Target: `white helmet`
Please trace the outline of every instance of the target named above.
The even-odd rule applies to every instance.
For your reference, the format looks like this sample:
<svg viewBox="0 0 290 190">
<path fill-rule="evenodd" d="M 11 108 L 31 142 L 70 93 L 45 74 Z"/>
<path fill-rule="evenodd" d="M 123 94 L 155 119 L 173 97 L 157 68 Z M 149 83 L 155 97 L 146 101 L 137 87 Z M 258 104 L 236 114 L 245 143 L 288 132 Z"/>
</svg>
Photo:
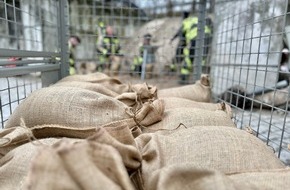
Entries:
<svg viewBox="0 0 290 190">
<path fill-rule="evenodd" d="M 282 51 L 282 53 L 288 54 L 289 53 L 289 49 L 288 48 L 284 48 Z"/>
</svg>

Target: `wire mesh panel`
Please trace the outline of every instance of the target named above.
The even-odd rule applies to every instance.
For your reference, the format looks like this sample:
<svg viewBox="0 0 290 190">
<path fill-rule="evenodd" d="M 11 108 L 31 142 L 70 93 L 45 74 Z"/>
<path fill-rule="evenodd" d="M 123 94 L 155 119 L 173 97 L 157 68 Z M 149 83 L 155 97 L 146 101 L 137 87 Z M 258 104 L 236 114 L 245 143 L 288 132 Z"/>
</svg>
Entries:
<svg viewBox="0 0 290 190">
<path fill-rule="evenodd" d="M 238 127 L 247 130 L 260 138 L 273 148 L 276 153 L 285 163 L 289 164 L 290 151 L 289 153 L 290 134 L 288 120 L 289 81 L 288 56 L 289 41 L 288 26 L 289 21 L 288 10 L 288 1 L 283 0 L 271 1 L 261 1 L 245 0 L 243 1 L 216 1 L 215 10 L 216 20 L 215 24 L 214 43 L 211 64 L 213 84 L 213 91 L 217 100 L 225 100 L 231 104 L 235 111 L 235 121 Z"/>
<path fill-rule="evenodd" d="M 61 14 L 65 15 L 67 11 L 66 1 L 59 1 L 51 0 L 47 1 L 35 0 L 24 1 L 14 0 L 1 0 L 0 3 L 0 82 L 0 102 L 1 116 L 0 120 L 1 124 L 0 129 L 4 124 L 17 105 L 33 91 L 56 81 L 61 77 L 65 75 L 61 71 L 62 66 L 58 58 L 65 62 L 66 50 L 61 53 L 64 47 L 68 45 L 64 39 L 65 35 L 65 17 L 61 17 Z"/>
<path fill-rule="evenodd" d="M 70 34 L 81 36 L 82 42 L 77 48 L 75 53 L 78 61 L 77 66 L 80 74 L 98 71 L 117 76 L 127 81 L 137 82 L 144 81 L 164 86 L 176 86 L 180 85 L 180 76 L 182 67 L 186 64 L 184 61 L 178 61 L 179 58 L 185 57 L 184 53 L 178 53 L 178 48 L 181 49 L 185 48 L 185 42 L 181 46 L 181 37 L 178 32 L 182 27 L 182 16 L 184 12 L 189 12 L 191 17 L 201 18 L 192 27 L 196 29 L 196 33 L 201 34 L 203 30 L 198 29 L 200 26 L 211 25 L 212 21 L 211 13 L 214 5 L 211 1 L 171 0 L 165 0 L 161 1 L 149 0 L 122 1 L 116 0 L 108 1 L 103 0 L 99 1 L 74 1 L 69 3 L 70 11 Z M 187 55 L 190 61 L 189 78 L 186 82 L 191 83 L 198 79 L 202 71 L 209 72 L 209 61 L 210 33 L 204 33 L 199 41 L 197 35 L 193 37 L 199 45 L 193 46 L 191 51 Z M 106 30 L 107 26 L 111 26 L 112 37 L 109 38 Z"/>
</svg>

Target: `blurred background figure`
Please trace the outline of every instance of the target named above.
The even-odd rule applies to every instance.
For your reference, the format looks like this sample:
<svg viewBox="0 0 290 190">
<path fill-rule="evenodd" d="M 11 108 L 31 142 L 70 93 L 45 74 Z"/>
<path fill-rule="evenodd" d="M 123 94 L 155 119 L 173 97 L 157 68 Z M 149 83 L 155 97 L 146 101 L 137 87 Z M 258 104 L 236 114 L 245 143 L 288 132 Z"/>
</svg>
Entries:
<svg viewBox="0 0 290 190">
<path fill-rule="evenodd" d="M 143 40 L 142 44 L 139 48 L 139 55 L 135 55 L 134 57 L 133 64 L 131 67 L 131 74 L 136 73 L 139 75 L 141 75 L 142 69 L 143 60 L 144 52 L 144 48 L 150 49 L 151 43 L 152 35 L 148 33 L 143 36 Z M 147 63 L 151 62 L 150 57 L 149 60 L 146 60 Z M 149 55 L 149 52 L 147 52 L 147 55 Z"/>
<path fill-rule="evenodd" d="M 76 74 L 76 68 L 75 51 L 76 47 L 81 43 L 81 39 L 77 36 L 73 35 L 71 36 L 70 37 L 68 42 L 69 56 L 69 74 L 71 75 Z"/>
<path fill-rule="evenodd" d="M 114 35 L 114 31 L 112 26 L 108 25 L 107 27 L 106 25 L 106 31 L 104 37 L 101 39 L 97 39 L 102 41 L 97 41 L 97 48 L 98 62 L 97 71 L 102 72 L 106 70 L 104 69 L 110 70 L 111 64 L 113 59 L 114 61 L 118 58 L 114 58 L 114 56 L 118 56 L 122 55 L 120 53 L 121 48 L 120 45 L 120 41 L 116 35 Z M 120 63 L 115 63 L 118 64 L 119 64 L 120 67 Z"/>
<path fill-rule="evenodd" d="M 188 18 L 190 13 L 186 11 L 184 12 L 183 13 L 183 18 L 182 25 L 175 35 L 171 38 L 170 43 L 171 44 L 178 36 L 179 40 L 178 45 L 176 49 L 175 58 L 170 66 L 171 72 L 176 71 L 176 64 L 181 64 L 184 58 L 183 53 L 183 51 L 186 45 L 186 38 L 185 40 L 186 35 L 185 26 L 183 26 L 187 23 L 185 19 L 187 19 Z"/>
<path fill-rule="evenodd" d="M 190 73 L 192 70 L 194 61 L 196 40 L 198 35 L 198 17 L 194 16 L 192 16 L 188 13 L 187 12 L 184 14 L 184 18 L 182 24 L 182 28 L 181 30 L 183 34 L 181 35 L 185 36 L 185 46 L 183 46 L 183 49 L 182 54 L 183 52 L 182 60 L 182 64 L 180 72 L 180 84 L 186 84 L 190 81 L 188 81 Z M 211 32 L 210 26 L 206 25 L 205 25 L 204 29 L 205 37 L 210 36 Z M 204 66 L 207 55 L 208 51 L 207 49 L 204 51 L 202 63 Z M 205 39 L 203 46 L 204 47 L 208 47 L 209 45 L 208 46 L 209 41 Z"/>
<path fill-rule="evenodd" d="M 289 50 L 288 48 L 284 48 L 282 51 L 281 59 L 279 67 L 278 83 L 279 82 L 285 80 L 286 80 L 288 85 L 289 85 L 289 75 L 290 77 L 289 72 Z"/>
</svg>

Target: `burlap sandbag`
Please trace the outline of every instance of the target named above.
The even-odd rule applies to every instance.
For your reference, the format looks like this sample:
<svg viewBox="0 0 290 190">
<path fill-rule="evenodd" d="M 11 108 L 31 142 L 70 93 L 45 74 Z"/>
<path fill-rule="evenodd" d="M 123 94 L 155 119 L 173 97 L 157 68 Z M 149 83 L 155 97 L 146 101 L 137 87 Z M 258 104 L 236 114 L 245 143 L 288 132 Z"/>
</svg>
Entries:
<svg viewBox="0 0 290 190">
<path fill-rule="evenodd" d="M 68 189 L 114 189 L 134 189 L 125 167 L 124 166 L 123 161 L 119 153 L 111 146 L 91 141 L 84 141 L 79 143 L 75 143 L 67 140 L 63 140 L 53 147 L 47 147 L 40 152 L 34 160 L 25 185 L 26 189 L 62 189 L 65 187 L 69 187 Z M 67 174 L 66 179 L 60 176 L 66 173 Z"/>
<path fill-rule="evenodd" d="M 214 169 L 226 174 L 230 174 L 239 172 L 254 171 L 265 169 L 280 169 L 285 168 L 284 164 L 277 158 L 272 149 L 268 147 L 260 140 L 247 132 L 236 128 L 224 127 L 205 127 L 201 126 L 187 129 L 181 129 L 169 131 L 161 131 L 153 133 L 142 134 L 135 139 L 143 158 L 142 163 L 142 176 L 145 185 L 148 185 L 150 177 L 154 171 L 170 166 L 173 166 L 179 164 L 183 164 L 201 169 Z"/>
<path fill-rule="evenodd" d="M 46 138 L 48 139 L 44 139 L 37 141 L 30 142 L 22 145 L 16 148 L 8 153 L 3 157 L 0 160 L 0 190 L 4 190 L 23 189 L 23 185 L 28 173 L 29 169 L 31 165 L 31 161 L 36 154 L 38 150 L 39 150 L 43 149 L 44 145 L 48 145 L 49 146 L 59 141 L 59 139 L 53 138 Z"/>
<path fill-rule="evenodd" d="M 248 189 L 266 190 L 274 189 L 272 190 L 288 189 L 290 184 L 290 171 L 289 169 L 261 171 L 240 173 L 231 175 L 226 175 L 216 170 L 210 170 L 198 169 L 194 167 L 186 165 L 181 163 L 182 164 L 173 165 L 163 168 L 152 173 L 148 180 L 150 181 L 148 187 L 145 189 L 156 190 L 173 190 L 178 189 L 189 190 L 193 189 L 200 190 L 241 190 Z"/>
<path fill-rule="evenodd" d="M 79 81 L 64 81 L 66 82 L 62 82 L 54 84 L 53 86 L 63 86 L 72 87 L 76 87 L 89 90 L 103 94 L 111 97 L 115 97 L 119 95 L 118 93 L 114 91 L 102 84 L 96 83 L 85 82 Z"/>
<path fill-rule="evenodd" d="M 167 166 L 153 172 L 146 181 L 148 180 L 148 185 L 145 186 L 144 189 L 157 190 L 174 190 L 178 189 L 187 190 L 236 190 L 240 189 L 241 190 L 245 189 L 244 183 L 239 185 L 235 184 L 226 176 L 222 173 L 216 170 L 199 169 L 195 167 L 180 163 L 179 164 Z M 134 176 L 134 180 L 135 180 L 137 176 Z"/>
<path fill-rule="evenodd" d="M 176 97 L 183 98 L 195 101 L 202 102 L 210 102 L 211 100 L 211 89 L 210 85 L 209 76 L 204 74 L 203 73 L 200 80 L 196 81 L 196 83 L 192 85 L 187 85 L 179 87 L 170 88 L 158 90 L 157 93 L 158 98 L 171 97 Z"/>
<path fill-rule="evenodd" d="M 62 79 L 57 82 L 60 83 L 58 82 L 72 81 L 80 81 L 84 82 L 99 83 L 97 82 L 101 81 L 105 79 L 110 79 L 111 77 L 101 72 L 94 72 L 96 73 L 92 73 L 84 75 L 72 75 L 65 77 Z M 121 83 L 120 81 L 117 83 Z"/>
<path fill-rule="evenodd" d="M 122 158 L 116 149 L 111 146 L 91 141 L 85 141 L 78 143 L 66 139 L 51 147 L 43 148 L 38 154 L 32 162 L 30 171 L 27 179 L 25 182 L 24 189 L 30 190 L 47 189 L 68 189 L 74 190 L 109 189 L 134 189 L 127 172 L 124 166 Z"/>
<path fill-rule="evenodd" d="M 61 82 L 61 81 L 53 85 L 54 86 L 60 86 L 75 87 L 94 91 L 108 96 L 113 97 L 129 106 L 133 106 L 139 102 L 145 102 L 151 100 L 153 100 L 157 98 L 157 88 L 154 86 L 148 85 L 147 83 L 130 85 L 132 84 L 113 83 L 115 79 L 109 78 L 105 79 L 107 80 L 100 80 L 101 82 L 100 83 L 96 82 L 76 81 L 65 81 Z M 106 81 L 107 83 L 104 82 Z M 108 82 L 111 81 L 110 83 Z"/>
<path fill-rule="evenodd" d="M 34 140 L 37 139 L 49 138 L 54 137 L 62 137 L 75 138 L 84 139 L 96 134 L 96 128 L 75 128 L 57 125 L 41 125 L 39 126 L 35 126 L 31 128 L 28 128 L 24 126 L 21 126 L 4 129 L 0 131 L 0 158 L 2 157 L 8 152 L 21 145 Z M 118 126 L 117 125 L 115 130 L 120 131 Z"/>
<path fill-rule="evenodd" d="M 130 119 L 126 119 L 118 121 L 111 122 L 101 126 L 101 127 L 105 128 L 109 127 L 113 128 L 121 125 L 126 125 L 131 131 L 133 136 L 136 137 L 142 133 L 142 128 L 143 130 L 145 129 L 149 126 L 156 123 L 160 122 L 164 117 L 164 104 L 163 100 L 158 99 L 152 102 L 146 102 L 142 107 L 142 109 L 138 110 Z"/>
<path fill-rule="evenodd" d="M 289 167 L 285 169 L 279 169 L 263 171 L 249 172 L 235 174 L 227 176 L 228 178 L 236 184 L 240 185 L 245 184 L 246 186 L 245 190 L 246 189 L 257 189 L 261 190 L 270 189 L 278 189 L 276 190 L 288 189 L 290 186 L 290 171 Z"/>
<path fill-rule="evenodd" d="M 219 103 L 215 103 L 199 102 L 186 99 L 182 98 L 172 97 L 168 97 L 166 98 L 159 98 L 162 99 L 164 101 L 165 107 L 165 111 L 166 109 L 181 108 L 196 108 L 214 111 L 219 110 L 224 110 L 231 118 L 232 116 L 232 110 L 230 106 L 224 102 Z"/>
<path fill-rule="evenodd" d="M 121 94 L 116 97 L 117 100 L 121 101 L 127 105 L 132 107 L 137 106 L 141 103 L 141 104 L 149 101 L 157 99 L 157 88 L 154 86 L 149 85 L 146 83 L 141 83 L 143 84 L 138 84 L 130 85 L 130 90 Z"/>
<path fill-rule="evenodd" d="M 176 129 L 180 127 L 183 128 L 191 128 L 195 126 L 221 126 L 236 127 L 235 123 L 232 120 L 228 113 L 222 110 L 214 110 L 216 111 L 194 108 L 190 108 L 186 107 L 188 108 L 182 108 L 168 109 L 164 111 L 164 115 L 161 121 L 153 124 L 142 129 L 144 133 L 149 132 L 154 132 L 158 130 L 164 130 L 162 129 L 171 130 Z"/>
<path fill-rule="evenodd" d="M 289 87 L 281 89 L 274 91 L 268 92 L 264 94 L 260 95 L 254 96 L 254 100 L 257 100 L 253 102 L 253 105 L 256 107 L 260 107 L 262 103 L 262 107 L 269 108 L 271 108 L 271 106 L 277 106 L 286 105 L 286 104 L 289 100 Z"/>
<path fill-rule="evenodd" d="M 74 75 L 68 76 L 62 79 L 55 84 L 60 85 L 66 85 L 64 84 L 59 84 L 65 82 L 66 84 L 69 82 L 86 82 L 90 83 L 97 84 L 101 85 L 118 94 L 122 94 L 122 93 L 130 91 L 130 87 L 131 88 L 129 84 L 125 84 L 123 83 L 119 80 L 117 78 L 111 77 L 103 73 L 98 72 L 94 73 L 85 75 Z"/>
<path fill-rule="evenodd" d="M 138 110 L 132 110 L 125 104 L 111 97 L 103 95 L 99 93 L 74 87 L 61 87 L 48 87 L 35 91 L 31 94 L 18 106 L 10 117 L 5 126 L 7 128 L 19 126 L 21 117 L 23 118 L 27 127 L 32 127 L 36 125 L 51 124 L 55 124 L 79 128 L 86 127 L 95 127 L 116 121 L 127 119 L 145 120 L 150 111 L 154 111 L 151 109 L 147 109 L 147 107 L 153 108 L 151 107 L 152 102 L 147 102 Z M 151 124 L 155 122 L 154 118 L 150 118 L 153 119 Z M 161 104 L 157 104 L 160 106 L 165 106 Z M 154 109 L 160 109 L 155 106 Z M 157 118 L 158 121 L 161 118 Z"/>
</svg>

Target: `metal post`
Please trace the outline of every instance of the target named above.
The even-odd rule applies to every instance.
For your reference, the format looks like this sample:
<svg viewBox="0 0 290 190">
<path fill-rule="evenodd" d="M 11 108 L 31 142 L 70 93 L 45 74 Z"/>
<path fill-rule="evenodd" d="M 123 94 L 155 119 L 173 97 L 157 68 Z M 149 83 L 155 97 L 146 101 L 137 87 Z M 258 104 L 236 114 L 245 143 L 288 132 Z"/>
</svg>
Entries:
<svg viewBox="0 0 290 190">
<path fill-rule="evenodd" d="M 60 79 L 69 75 L 69 70 L 68 51 L 68 4 L 67 0 L 59 0 L 59 24 L 60 48 L 61 65 L 60 74 Z"/>
<path fill-rule="evenodd" d="M 144 45 L 143 60 L 142 66 L 141 77 L 142 82 L 145 78 L 146 70 L 147 55 L 148 48 L 145 46 Z"/>
<path fill-rule="evenodd" d="M 195 60 L 194 58 L 193 72 L 194 78 L 193 76 L 194 82 L 200 79 L 202 71 L 202 66 L 204 45 L 205 31 L 204 32 L 205 26 L 205 21 L 206 13 L 205 15 L 206 9 L 206 0 L 200 0 L 199 4 L 198 19 L 198 31 L 197 38 L 195 46 L 191 48 L 195 48 Z M 194 66 L 196 66 L 196 70 L 194 67 Z"/>
</svg>

